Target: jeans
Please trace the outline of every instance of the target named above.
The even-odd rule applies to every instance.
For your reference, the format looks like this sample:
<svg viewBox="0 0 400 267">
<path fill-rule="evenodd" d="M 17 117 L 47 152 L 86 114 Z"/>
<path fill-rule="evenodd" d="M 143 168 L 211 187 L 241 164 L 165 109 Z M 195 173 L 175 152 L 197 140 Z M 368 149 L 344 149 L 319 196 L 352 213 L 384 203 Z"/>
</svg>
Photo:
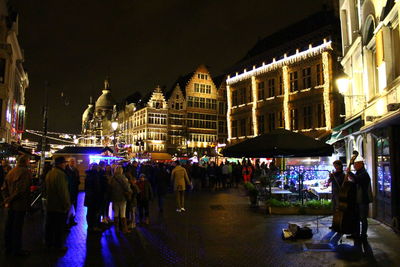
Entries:
<svg viewBox="0 0 400 267">
<path fill-rule="evenodd" d="M 46 244 L 48 247 L 52 247 L 61 248 L 63 244 L 63 238 L 65 229 L 66 213 L 58 212 L 47 212 L 46 225 L 46 232 L 45 236 Z"/>
<path fill-rule="evenodd" d="M 125 218 L 126 212 L 126 201 L 120 201 L 118 202 L 113 202 L 112 204 L 112 208 L 114 212 L 114 218 L 119 218 L 117 217 Z"/>
<path fill-rule="evenodd" d="M 21 250 L 22 242 L 22 234 L 24 221 L 25 211 L 17 211 L 10 209 L 8 211 L 8 216 L 6 222 L 4 234 L 5 242 L 5 248 L 7 252 L 18 252 Z"/>
<path fill-rule="evenodd" d="M 185 191 L 178 191 L 180 190 L 176 191 L 176 195 L 177 207 L 179 209 L 184 208 L 184 195 Z"/>
<path fill-rule="evenodd" d="M 139 215 L 141 221 L 142 220 L 146 217 L 149 217 L 149 200 L 143 200 L 139 199 L 138 201 L 138 205 L 137 207 L 139 211 Z"/>
<path fill-rule="evenodd" d="M 360 235 L 360 221 L 361 223 L 361 235 L 365 235 L 364 236 L 367 234 L 368 226 L 368 219 L 367 221 L 369 209 L 369 204 L 358 204 L 357 206 L 357 210 L 358 222 L 356 228 L 356 234 L 357 236 Z"/>
</svg>

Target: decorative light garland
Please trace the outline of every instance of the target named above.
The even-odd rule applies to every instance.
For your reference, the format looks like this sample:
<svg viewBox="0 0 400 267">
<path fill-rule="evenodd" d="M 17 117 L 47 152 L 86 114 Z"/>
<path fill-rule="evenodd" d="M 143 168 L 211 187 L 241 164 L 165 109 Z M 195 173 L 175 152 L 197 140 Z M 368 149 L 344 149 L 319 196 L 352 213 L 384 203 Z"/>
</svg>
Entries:
<svg viewBox="0 0 400 267">
<path fill-rule="evenodd" d="M 284 93 L 283 108 L 284 106 L 283 114 L 285 119 L 284 124 L 285 129 L 290 130 L 289 102 L 289 81 L 288 68 L 287 66 L 283 66 L 282 69 L 282 73 L 283 85 Z"/>
<path fill-rule="evenodd" d="M 325 113 L 326 127 L 327 131 L 331 129 L 331 123 L 330 102 L 330 98 L 329 100 L 330 94 L 330 77 L 329 62 L 330 58 L 329 53 L 325 51 L 325 52 L 322 53 L 322 65 L 323 69 L 324 85 L 323 97 Z"/>
<path fill-rule="evenodd" d="M 227 125 L 228 137 L 228 141 L 232 139 L 232 131 L 231 127 L 232 121 L 230 116 L 231 116 L 232 103 L 230 87 L 229 85 L 226 86 L 227 98 Z"/>
<path fill-rule="evenodd" d="M 284 58 L 280 60 L 271 62 L 272 63 L 255 68 L 249 71 L 244 71 L 241 75 L 237 74 L 236 76 L 232 77 L 228 76 L 226 81 L 227 85 L 230 85 L 250 78 L 253 76 L 257 76 L 276 69 L 283 66 L 295 63 L 302 60 L 319 55 L 328 50 L 332 50 L 331 40 L 326 42 L 324 39 L 324 43 L 318 46 L 309 48 L 309 49 Z"/>
<path fill-rule="evenodd" d="M 252 108 L 252 117 L 253 123 L 252 121 L 253 128 L 253 132 L 255 136 L 258 136 L 258 124 L 256 112 L 257 106 L 257 95 L 256 80 L 255 76 L 252 76 L 251 79 L 251 86 L 253 99 Z"/>
</svg>

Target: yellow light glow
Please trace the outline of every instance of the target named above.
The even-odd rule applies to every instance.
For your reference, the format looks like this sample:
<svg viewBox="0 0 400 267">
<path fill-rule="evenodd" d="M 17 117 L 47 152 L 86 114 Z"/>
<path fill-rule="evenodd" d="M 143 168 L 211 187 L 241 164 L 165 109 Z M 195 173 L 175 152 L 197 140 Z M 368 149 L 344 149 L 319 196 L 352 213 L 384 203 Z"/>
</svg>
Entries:
<svg viewBox="0 0 400 267">
<path fill-rule="evenodd" d="M 343 95 L 346 95 L 348 91 L 349 85 L 349 79 L 346 77 L 342 77 L 337 79 L 336 78 L 336 83 L 339 90 L 339 93 Z"/>
<path fill-rule="evenodd" d="M 376 109 L 378 117 L 379 116 L 381 116 L 385 114 L 387 110 L 387 107 L 385 99 L 381 98 L 377 101 L 376 105 Z"/>
<path fill-rule="evenodd" d="M 258 123 L 256 114 L 257 104 L 257 93 L 256 80 L 255 76 L 252 76 L 251 81 L 252 92 L 253 100 L 252 112 L 253 132 L 255 136 L 258 136 Z"/>
<path fill-rule="evenodd" d="M 232 122 L 231 115 L 232 104 L 231 99 L 231 88 L 228 84 L 226 87 L 227 95 L 227 125 L 228 137 L 228 141 L 230 141 L 232 137 L 232 131 L 231 126 Z"/>
<path fill-rule="evenodd" d="M 322 61 L 324 80 L 324 87 L 323 96 L 325 112 L 326 125 L 326 129 L 329 130 L 331 129 L 331 125 L 330 98 L 330 90 L 331 86 L 330 81 L 331 81 L 330 72 L 330 63 L 329 65 L 330 60 L 330 56 L 328 52 L 323 52 L 322 55 Z"/>
<path fill-rule="evenodd" d="M 285 129 L 290 130 L 290 126 L 289 107 L 289 85 L 288 68 L 287 66 L 283 66 L 282 71 L 283 85 L 284 93 L 283 110 L 285 121 L 284 120 L 285 128 Z"/>
<path fill-rule="evenodd" d="M 249 79 L 253 76 L 258 76 L 265 73 L 275 70 L 281 67 L 295 63 L 321 54 L 325 51 L 332 50 L 331 40 L 327 42 L 315 47 L 309 47 L 309 49 L 300 52 L 290 56 L 286 55 L 284 58 L 277 61 L 273 60 L 273 62 L 269 64 L 263 65 L 255 69 L 249 71 L 248 72 L 246 68 L 243 73 L 239 74 L 237 71 L 235 77 L 229 77 L 226 81 L 227 85 L 229 85 L 245 80 Z"/>
</svg>

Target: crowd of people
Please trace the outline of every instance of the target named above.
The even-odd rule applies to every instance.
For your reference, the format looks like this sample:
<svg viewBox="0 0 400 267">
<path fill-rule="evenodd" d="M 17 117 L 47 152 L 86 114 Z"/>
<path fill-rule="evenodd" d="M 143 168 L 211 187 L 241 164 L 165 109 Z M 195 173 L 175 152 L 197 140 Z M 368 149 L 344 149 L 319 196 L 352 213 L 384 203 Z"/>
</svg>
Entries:
<svg viewBox="0 0 400 267">
<path fill-rule="evenodd" d="M 128 234 L 139 224 L 146 225 L 150 224 L 149 204 L 153 200 L 157 200 L 159 212 L 164 212 L 164 199 L 167 193 L 174 191 L 176 195 L 176 212 L 186 212 L 184 198 L 185 192 L 188 188 L 194 191 L 207 190 L 217 191 L 239 186 L 241 182 L 252 182 L 279 171 L 274 161 L 267 164 L 257 161 L 253 165 L 249 159 L 241 162 L 224 162 L 218 165 L 214 162 L 188 163 L 183 164 L 179 161 L 160 163 L 149 161 L 140 164 L 136 161 L 125 163 L 116 163 L 109 165 L 104 162 L 92 163 L 86 173 L 84 189 L 85 193 L 84 204 L 87 208 L 86 218 L 89 232 L 101 232 L 113 224 L 116 231 Z M 40 178 L 42 186 L 45 214 L 45 243 L 48 248 L 63 251 L 67 249 L 63 245 L 64 231 L 76 225 L 75 215 L 78 208 L 78 197 L 80 182 L 80 175 L 73 157 L 67 161 L 63 156 L 54 158 L 54 166 L 46 165 Z M 25 214 L 31 202 L 31 195 L 32 175 L 28 167 L 29 161 L 29 156 L 20 156 L 17 160 L 16 168 L 10 169 L 4 162 L 0 170 L 0 176 L 4 181 L 2 188 L 3 204 L 8 210 L 8 214 L 4 232 L 6 254 L 22 256 L 27 254 L 22 248 L 22 232 Z M 357 214 L 363 225 L 362 230 L 362 236 L 366 236 L 367 226 L 366 217 L 368 213 L 369 188 L 364 185 L 370 184 L 370 180 L 362 164 L 356 161 L 355 165 L 357 173 L 353 174 L 349 168 L 348 173 L 349 179 L 360 185 Z M 339 203 L 338 196 L 343 180 L 343 167 L 337 160 L 334 164 L 336 172 L 332 174 L 329 181 L 333 184 L 333 193 L 334 209 L 338 209 Z M 110 204 L 113 212 L 109 212 Z M 113 218 L 108 217 L 113 213 Z"/>
</svg>

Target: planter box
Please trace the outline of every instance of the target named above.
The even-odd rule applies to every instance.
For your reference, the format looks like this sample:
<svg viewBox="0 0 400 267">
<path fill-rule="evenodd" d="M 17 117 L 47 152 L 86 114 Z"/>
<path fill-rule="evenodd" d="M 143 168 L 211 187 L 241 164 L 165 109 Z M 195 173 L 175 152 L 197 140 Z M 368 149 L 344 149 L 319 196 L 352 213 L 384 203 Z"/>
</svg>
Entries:
<svg viewBox="0 0 400 267">
<path fill-rule="evenodd" d="M 320 209 L 308 208 L 304 208 L 304 214 L 311 215 L 332 215 L 333 213 L 334 212 L 330 209 Z"/>
<path fill-rule="evenodd" d="M 328 209 L 315 209 L 303 207 L 276 207 L 268 206 L 266 210 L 270 213 L 268 214 L 283 215 L 311 215 L 328 215 L 332 214 L 332 210 Z"/>
<path fill-rule="evenodd" d="M 301 208 L 299 207 L 274 207 L 271 206 L 267 207 L 269 214 L 286 215 L 292 215 L 301 214 L 300 212 Z"/>
</svg>

